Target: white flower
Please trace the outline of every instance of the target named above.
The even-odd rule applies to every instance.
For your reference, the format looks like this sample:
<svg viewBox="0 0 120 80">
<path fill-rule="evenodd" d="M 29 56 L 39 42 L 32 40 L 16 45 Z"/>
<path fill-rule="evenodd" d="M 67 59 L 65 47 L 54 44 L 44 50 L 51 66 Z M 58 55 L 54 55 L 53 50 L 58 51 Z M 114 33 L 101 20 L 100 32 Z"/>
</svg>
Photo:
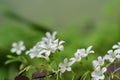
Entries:
<svg viewBox="0 0 120 80">
<path fill-rule="evenodd" d="M 118 53 L 120 53 L 120 42 L 118 42 L 118 44 L 113 45 L 113 47 L 111 48 L 116 49 L 115 51 Z"/>
<path fill-rule="evenodd" d="M 58 44 L 57 48 L 59 48 L 57 49 L 61 51 L 65 48 L 64 47 L 62 44 L 66 41 L 59 41 Z"/>
<path fill-rule="evenodd" d="M 46 37 L 43 37 L 42 40 L 44 41 L 48 41 L 48 39 L 55 40 L 56 39 L 55 35 L 56 37 L 57 32 L 53 32 L 52 35 L 50 32 L 46 32 Z"/>
<path fill-rule="evenodd" d="M 57 37 L 55 37 L 57 33 L 55 32 L 52 33 L 54 34 L 50 34 L 48 31 L 46 34 L 46 37 L 43 37 L 42 40 L 37 43 L 34 47 L 34 48 L 27 52 L 27 54 L 28 54 L 32 57 L 30 58 L 38 57 L 48 59 L 51 53 L 54 53 L 58 50 L 62 51 L 64 48 L 64 46 L 62 45 L 64 42 L 65 41 L 60 41 L 57 39 L 55 38 Z"/>
<path fill-rule="evenodd" d="M 94 51 L 90 49 L 92 49 L 92 46 L 90 46 L 86 49 L 78 49 L 77 52 L 81 57 L 85 57 L 90 53 L 94 53 Z"/>
<path fill-rule="evenodd" d="M 61 51 L 65 48 L 64 47 L 62 44 L 64 43 L 64 41 L 60 41 L 57 39 L 56 39 L 55 35 L 58 33 L 54 32 L 52 33 L 54 34 L 50 34 L 48 31 L 46 34 L 46 37 L 44 37 L 43 36 L 42 41 L 38 42 L 38 44 L 37 45 L 41 48 L 45 50 L 47 50 L 53 53 L 54 53 L 57 49 Z"/>
<path fill-rule="evenodd" d="M 115 49 L 114 54 L 115 54 L 117 59 L 120 59 L 120 51 L 116 50 Z"/>
<path fill-rule="evenodd" d="M 86 49 L 86 53 L 94 53 L 94 51 L 90 49 L 92 49 L 92 46 L 90 46 Z"/>
<path fill-rule="evenodd" d="M 98 60 L 94 60 L 93 63 L 94 68 L 96 68 L 96 67 L 104 65 L 104 57 L 103 59 L 100 55 L 98 58 Z"/>
<path fill-rule="evenodd" d="M 26 54 L 29 54 L 30 58 L 34 58 L 34 57 L 38 56 L 38 55 L 40 51 L 40 49 L 38 49 L 35 45 L 33 48 L 28 51 L 26 51 Z"/>
<path fill-rule="evenodd" d="M 107 55 L 104 56 L 104 59 L 108 60 L 112 63 L 116 58 L 117 57 L 117 53 L 112 50 L 109 50 Z"/>
<path fill-rule="evenodd" d="M 94 51 L 90 49 L 92 49 L 92 46 L 89 46 L 86 50 L 84 49 L 80 49 L 80 50 L 82 57 L 86 57 L 89 53 L 94 53 Z"/>
<path fill-rule="evenodd" d="M 100 70 L 100 66 L 98 66 L 92 73 L 91 75 L 93 80 L 104 80 L 105 77 L 104 74 L 105 73 L 107 69 L 104 67 L 101 69 Z"/>
<path fill-rule="evenodd" d="M 83 49 L 78 49 L 76 53 L 75 51 L 74 57 L 70 58 L 71 64 L 74 64 L 77 60 L 79 62 L 81 59 L 83 55 L 84 51 Z"/>
<path fill-rule="evenodd" d="M 92 46 L 89 46 L 86 50 L 84 49 L 79 49 L 75 52 L 74 57 L 70 58 L 71 64 L 75 64 L 73 63 L 81 61 L 82 57 L 86 57 L 89 53 L 95 53 L 93 52 L 95 51 L 91 50 Z"/>
<path fill-rule="evenodd" d="M 15 54 L 20 55 L 22 51 L 26 50 L 25 49 L 24 42 L 22 41 L 17 42 L 19 43 L 14 42 L 12 45 L 13 48 L 11 50 L 12 53 L 17 53 Z"/>
<path fill-rule="evenodd" d="M 67 61 L 69 60 L 66 58 L 64 59 L 64 63 L 60 63 L 59 66 L 60 70 L 59 68 L 60 72 L 64 73 L 66 71 L 71 71 L 71 63 Z"/>
<path fill-rule="evenodd" d="M 117 46 L 117 44 L 113 45 L 113 47 L 111 48 L 116 49 L 120 49 L 120 43 L 119 41 Z"/>
</svg>

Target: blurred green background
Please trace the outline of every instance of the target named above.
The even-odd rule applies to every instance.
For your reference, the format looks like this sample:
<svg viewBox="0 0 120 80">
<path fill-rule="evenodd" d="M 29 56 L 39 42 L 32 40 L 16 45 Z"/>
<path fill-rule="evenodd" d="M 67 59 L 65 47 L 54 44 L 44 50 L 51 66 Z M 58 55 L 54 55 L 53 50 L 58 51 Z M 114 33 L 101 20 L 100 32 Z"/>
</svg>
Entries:
<svg viewBox="0 0 120 80">
<path fill-rule="evenodd" d="M 66 57 L 72 57 L 75 51 L 79 48 L 85 48 L 89 46 L 90 45 L 92 45 L 95 52 L 95 56 L 91 55 L 91 59 L 96 59 L 98 55 L 102 55 L 106 54 L 109 49 L 111 49 L 112 45 L 117 43 L 120 39 L 120 0 L 0 0 L 0 80 L 7 78 L 11 80 L 14 78 L 17 73 L 19 64 L 17 63 L 6 65 L 3 63 L 7 60 L 6 55 L 8 54 L 12 54 L 10 53 L 11 45 L 12 43 L 17 41 L 22 40 L 24 41 L 27 48 L 28 49 L 32 47 L 35 44 L 44 36 L 45 32 L 50 31 L 50 32 L 54 31 L 58 31 L 57 37 L 59 37 L 59 39 L 65 40 L 65 49 L 62 53 L 63 59 Z"/>
</svg>

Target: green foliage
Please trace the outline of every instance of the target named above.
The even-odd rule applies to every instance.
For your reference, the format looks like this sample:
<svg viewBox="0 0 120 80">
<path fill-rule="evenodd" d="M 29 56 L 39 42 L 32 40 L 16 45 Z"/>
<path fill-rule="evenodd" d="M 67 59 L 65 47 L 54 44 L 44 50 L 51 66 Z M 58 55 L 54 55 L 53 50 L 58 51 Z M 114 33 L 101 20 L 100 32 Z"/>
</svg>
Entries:
<svg viewBox="0 0 120 80">
<path fill-rule="evenodd" d="M 115 0 L 110 3 L 106 5 L 103 9 L 103 17 L 106 19 L 102 19 L 100 22 L 99 20 L 96 24 L 96 21 L 88 18 L 84 19 L 73 20 L 73 22 L 72 22 L 65 27 L 56 29 L 58 32 L 59 33 L 58 36 L 62 39 L 66 41 L 65 44 L 65 49 L 63 52 L 59 52 L 59 54 L 55 54 L 53 55 L 53 59 L 50 60 L 52 61 L 49 65 L 52 67 L 57 68 L 57 64 L 56 63 L 62 62 L 65 57 L 69 57 L 73 56 L 77 48 L 81 48 L 86 47 L 89 45 L 93 45 L 93 50 L 97 51 L 96 52 L 93 57 L 91 54 L 87 61 L 85 58 L 81 63 L 77 63 L 74 65 L 73 71 L 80 76 L 78 76 L 74 75 L 75 79 L 77 79 L 81 76 L 83 80 L 88 80 L 91 78 L 87 77 L 86 76 L 86 75 L 90 75 L 88 70 L 86 73 L 84 72 L 86 69 L 86 65 L 89 66 L 89 70 L 91 71 L 92 70 L 92 66 L 91 64 L 92 60 L 96 58 L 96 56 L 106 54 L 108 49 L 110 49 L 112 45 L 119 41 L 120 41 L 120 32 L 119 34 L 120 28 L 120 18 L 119 13 L 120 13 L 119 9 L 120 5 L 119 6 L 120 1 L 119 0 Z M 32 69 L 27 72 L 27 76 L 30 77 L 31 77 L 31 73 L 38 70 L 38 71 L 42 71 L 48 66 L 44 60 L 37 60 L 39 59 L 30 60 L 30 58 L 26 57 L 16 57 L 16 55 L 10 53 L 11 45 L 12 43 L 17 41 L 22 40 L 24 41 L 27 48 L 28 49 L 32 47 L 34 45 L 40 40 L 43 35 L 44 31 L 40 30 L 40 26 L 34 27 L 37 25 L 36 24 L 28 20 L 28 22 L 26 19 L 22 19 L 22 21 L 13 19 L 5 16 L 3 17 L 6 17 L 5 22 L 4 20 L 2 24 L 0 24 L 0 65 L 1 63 L 0 70 L 0 80 L 2 80 L 5 78 L 9 78 L 12 80 L 15 76 L 19 72 L 18 69 L 22 70 L 20 72 L 20 73 L 29 68 Z M 71 78 L 74 74 L 72 72 L 67 75 L 61 75 L 64 76 L 66 79 L 70 80 Z M 16 65 L 20 65 L 20 67 L 18 68 L 13 67 Z M 31 65 L 34 65 L 38 68 L 35 68 Z M 44 66 L 41 66 L 42 63 L 44 63 Z M 50 67 L 49 66 L 48 71 L 50 71 Z M 62 58 L 58 58 L 59 55 Z M 47 28 L 43 26 L 42 28 Z M 20 64 L 22 62 L 25 64 Z M 6 64 L 8 65 L 6 67 L 5 63 Z M 16 19 L 19 19 L 19 15 L 18 18 Z M 41 70 L 37 69 L 40 68 Z M 50 30 L 48 29 L 47 29 L 48 31 Z M 43 79 L 46 80 L 46 79 L 47 78 Z M 27 60 L 28 62 L 25 61 Z M 86 64 L 81 64 L 84 63 Z M 32 28 L 31 26 L 32 24 Z M 7 58 L 6 56 L 7 54 Z"/>
</svg>

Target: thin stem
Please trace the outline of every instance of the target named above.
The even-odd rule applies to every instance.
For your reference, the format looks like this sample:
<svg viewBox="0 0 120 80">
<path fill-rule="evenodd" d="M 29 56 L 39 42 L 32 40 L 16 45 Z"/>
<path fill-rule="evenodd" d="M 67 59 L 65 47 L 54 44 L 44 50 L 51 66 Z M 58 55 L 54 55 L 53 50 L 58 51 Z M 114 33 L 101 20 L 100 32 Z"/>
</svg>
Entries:
<svg viewBox="0 0 120 80">
<path fill-rule="evenodd" d="M 113 74 L 119 70 L 120 70 L 120 67 L 116 69 L 113 73 Z"/>
<path fill-rule="evenodd" d="M 86 75 L 91 71 L 88 71 L 84 73 L 80 80 L 86 80 L 84 79 L 88 76 Z"/>
<path fill-rule="evenodd" d="M 60 80 L 62 80 L 62 73 L 60 71 Z"/>
<path fill-rule="evenodd" d="M 57 80 L 58 80 L 58 73 L 56 79 Z"/>
<path fill-rule="evenodd" d="M 75 74 L 73 70 L 71 71 L 73 74 L 72 80 L 74 80 L 75 76 Z"/>
<path fill-rule="evenodd" d="M 114 75 L 114 76 L 120 80 L 120 78 L 116 75 Z"/>
<path fill-rule="evenodd" d="M 105 66 L 108 67 L 113 63 L 110 63 Z"/>
<path fill-rule="evenodd" d="M 116 62 L 114 62 L 114 71 L 116 68 Z"/>
</svg>

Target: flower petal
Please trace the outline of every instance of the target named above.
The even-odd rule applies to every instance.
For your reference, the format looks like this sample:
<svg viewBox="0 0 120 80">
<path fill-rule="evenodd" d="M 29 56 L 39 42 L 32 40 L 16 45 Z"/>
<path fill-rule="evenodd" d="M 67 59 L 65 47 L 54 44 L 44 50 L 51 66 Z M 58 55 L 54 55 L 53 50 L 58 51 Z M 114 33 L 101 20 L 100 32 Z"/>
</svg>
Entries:
<svg viewBox="0 0 120 80">
<path fill-rule="evenodd" d="M 67 71 L 71 71 L 71 67 L 69 67 L 68 66 Z"/>
</svg>

